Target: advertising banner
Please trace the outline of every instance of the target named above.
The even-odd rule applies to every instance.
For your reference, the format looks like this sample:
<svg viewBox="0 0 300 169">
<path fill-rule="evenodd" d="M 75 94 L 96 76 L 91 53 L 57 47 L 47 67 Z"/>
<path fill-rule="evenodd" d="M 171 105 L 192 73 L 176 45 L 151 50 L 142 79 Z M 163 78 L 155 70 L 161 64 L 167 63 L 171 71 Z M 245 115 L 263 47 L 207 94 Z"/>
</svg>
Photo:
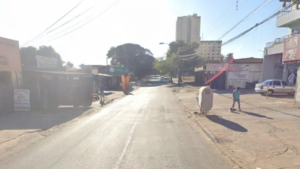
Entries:
<svg viewBox="0 0 300 169">
<path fill-rule="evenodd" d="M 285 39 L 284 44 L 284 48 L 283 55 L 282 59 L 283 63 L 296 61 L 300 61 L 300 48 L 299 50 L 300 45 L 297 44 L 300 44 L 299 40 L 300 40 L 299 35 L 295 36 L 293 36 L 289 38 Z"/>
<path fill-rule="evenodd" d="M 15 89 L 14 92 L 14 111 L 30 111 L 30 91 L 25 89 Z"/>
<path fill-rule="evenodd" d="M 229 72 L 228 75 L 228 80 L 248 80 L 248 76 L 249 72 L 247 71 L 243 71 L 239 72 Z"/>
<path fill-rule="evenodd" d="M 58 62 L 59 61 L 55 58 L 48 57 L 42 56 L 37 55 L 36 57 L 37 63 L 38 68 L 45 69 L 53 69 L 57 68 Z"/>
</svg>

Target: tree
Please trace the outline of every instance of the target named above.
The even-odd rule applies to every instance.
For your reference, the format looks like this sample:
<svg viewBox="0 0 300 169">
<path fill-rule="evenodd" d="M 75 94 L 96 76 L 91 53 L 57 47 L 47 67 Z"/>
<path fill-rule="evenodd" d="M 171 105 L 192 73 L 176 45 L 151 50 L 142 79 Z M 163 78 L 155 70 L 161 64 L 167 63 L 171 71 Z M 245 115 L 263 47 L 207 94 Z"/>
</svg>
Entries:
<svg viewBox="0 0 300 169">
<path fill-rule="evenodd" d="M 171 78 L 176 76 L 178 71 L 178 60 L 177 56 L 173 54 L 171 57 L 167 57 L 166 59 L 160 58 L 155 61 L 154 66 L 155 69 L 160 71 L 161 74 L 166 74 L 171 77 Z"/>
<path fill-rule="evenodd" d="M 68 68 L 73 68 L 74 66 L 74 64 L 69 61 L 68 61 L 65 66 Z"/>
<path fill-rule="evenodd" d="M 28 47 L 24 47 L 20 49 L 21 60 L 23 65 L 27 67 L 35 67 L 37 66 L 36 55 L 44 56 L 49 57 L 55 58 L 58 60 L 59 64 L 58 63 L 58 68 L 62 68 L 62 66 L 64 63 L 61 59 L 61 58 L 60 54 L 56 52 L 52 46 L 41 46 L 37 49 L 34 47 L 30 46 Z"/>
<path fill-rule="evenodd" d="M 229 60 L 233 59 L 233 53 L 228 53 L 225 58 L 224 61 L 224 62 L 228 62 Z"/>
<path fill-rule="evenodd" d="M 37 66 L 37 63 L 35 58 L 37 49 L 34 47 L 30 46 L 28 47 L 24 47 L 20 49 L 21 61 L 24 66 L 35 67 Z"/>
<path fill-rule="evenodd" d="M 127 44 L 120 45 L 116 47 L 111 47 L 107 54 L 107 57 L 111 59 L 111 64 L 113 65 L 117 65 L 126 67 L 129 71 L 134 73 L 136 76 L 140 78 L 150 73 L 153 67 L 154 61 L 155 60 L 151 51 L 148 49 L 141 47 L 140 45 L 127 43 Z"/>
<path fill-rule="evenodd" d="M 195 50 L 199 48 L 199 44 L 196 42 L 185 43 L 184 41 L 180 40 L 176 41 L 174 41 L 169 44 L 169 48 L 167 54 L 167 56 L 168 58 L 172 56 L 172 54 L 185 55 L 187 55 L 195 53 Z"/>
</svg>

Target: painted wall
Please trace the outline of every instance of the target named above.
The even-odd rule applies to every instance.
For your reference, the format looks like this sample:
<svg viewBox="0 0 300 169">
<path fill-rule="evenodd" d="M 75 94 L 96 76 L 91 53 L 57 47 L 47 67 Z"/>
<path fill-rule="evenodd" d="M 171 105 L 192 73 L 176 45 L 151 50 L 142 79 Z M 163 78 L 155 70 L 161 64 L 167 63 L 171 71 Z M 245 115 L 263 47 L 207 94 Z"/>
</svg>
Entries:
<svg viewBox="0 0 300 169">
<path fill-rule="evenodd" d="M 277 76 L 275 76 L 276 72 L 276 64 L 281 64 L 282 62 L 282 54 L 278 54 L 276 55 L 268 55 L 264 56 L 263 65 L 262 81 L 264 81 L 268 79 L 273 79 Z"/>
<path fill-rule="evenodd" d="M 226 89 L 231 88 L 241 87 L 242 88 L 246 88 L 246 82 L 251 82 L 255 81 L 262 82 L 262 76 L 263 64 L 261 63 L 255 63 L 247 64 L 238 63 L 234 64 L 231 64 L 227 67 L 226 72 Z M 226 64 L 207 64 L 206 71 L 213 73 L 219 71 L 220 71 L 224 68 Z"/>
<path fill-rule="evenodd" d="M 255 64 L 231 64 L 231 66 L 233 66 L 236 68 L 232 69 L 231 70 L 229 65 L 229 69 L 227 72 L 227 83 L 226 88 L 234 88 L 238 87 L 242 88 L 246 88 L 246 82 L 250 82 L 256 81 L 261 82 L 262 80 L 262 70 L 263 64 L 259 63 Z"/>
</svg>

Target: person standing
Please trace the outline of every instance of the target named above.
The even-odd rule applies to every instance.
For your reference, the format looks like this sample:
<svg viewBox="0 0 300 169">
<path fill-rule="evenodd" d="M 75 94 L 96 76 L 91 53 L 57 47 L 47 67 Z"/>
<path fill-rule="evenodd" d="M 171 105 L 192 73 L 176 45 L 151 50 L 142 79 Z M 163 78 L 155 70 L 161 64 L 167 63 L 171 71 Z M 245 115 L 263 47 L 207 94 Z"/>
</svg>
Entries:
<svg viewBox="0 0 300 169">
<path fill-rule="evenodd" d="M 102 84 L 100 87 L 100 103 L 104 102 L 104 94 L 105 88 Z"/>
<path fill-rule="evenodd" d="M 240 102 L 240 87 L 237 87 L 233 92 L 233 104 L 231 110 L 234 109 L 235 103 L 236 101 L 238 103 L 239 111 L 241 111 Z"/>
</svg>

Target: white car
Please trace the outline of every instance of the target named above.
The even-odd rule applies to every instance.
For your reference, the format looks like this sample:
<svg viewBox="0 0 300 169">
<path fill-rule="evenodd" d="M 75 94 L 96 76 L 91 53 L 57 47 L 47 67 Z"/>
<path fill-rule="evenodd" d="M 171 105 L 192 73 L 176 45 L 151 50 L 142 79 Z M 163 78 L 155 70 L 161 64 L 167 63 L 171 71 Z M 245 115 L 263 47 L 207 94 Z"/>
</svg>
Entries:
<svg viewBox="0 0 300 169">
<path fill-rule="evenodd" d="M 160 77 L 160 82 L 163 83 L 167 83 L 171 82 L 171 79 L 166 77 L 162 77 L 161 79 Z"/>
<path fill-rule="evenodd" d="M 267 80 L 260 84 L 256 84 L 255 88 L 255 92 L 265 95 L 267 92 L 267 86 L 268 88 L 268 95 L 273 95 L 275 93 L 280 93 L 293 94 L 295 93 L 295 89 L 294 86 L 290 85 L 288 82 L 281 80 L 273 79 L 269 79 L 271 80 Z"/>
</svg>

